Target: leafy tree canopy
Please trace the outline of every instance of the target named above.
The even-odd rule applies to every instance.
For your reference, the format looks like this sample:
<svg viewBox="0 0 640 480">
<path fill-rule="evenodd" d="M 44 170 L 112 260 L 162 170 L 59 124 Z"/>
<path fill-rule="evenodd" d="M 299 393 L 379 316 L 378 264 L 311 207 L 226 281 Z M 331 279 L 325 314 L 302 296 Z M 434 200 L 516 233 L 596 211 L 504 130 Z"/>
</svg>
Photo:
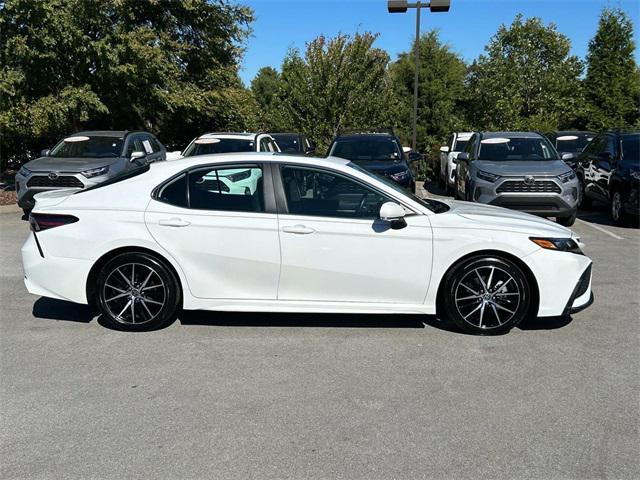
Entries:
<svg viewBox="0 0 640 480">
<path fill-rule="evenodd" d="M 194 132 L 224 127 L 241 128 L 255 121 L 250 93 L 243 89 L 237 73 L 242 43 L 248 34 L 252 11 L 222 0 L 189 0 L 178 2 L 123 0 L 6 0 L 0 8 L 0 28 L 2 32 L 0 84 L 0 126 L 3 132 L 3 158 L 52 144 L 63 134 L 82 128 L 145 128 L 156 132 L 169 144 L 186 142 Z"/>
<path fill-rule="evenodd" d="M 579 59 L 570 54 L 570 40 L 559 32 L 554 24 L 544 25 L 539 18 L 524 19 L 519 14 L 509 27 L 501 26 L 496 34 L 485 48 L 486 54 L 482 55 L 472 64 L 468 81 L 471 103 L 469 112 L 471 121 L 477 128 L 488 129 L 529 130 L 553 130 L 570 125 L 581 108 L 582 100 L 580 77 L 583 67 Z"/>
<path fill-rule="evenodd" d="M 584 84 L 588 104 L 587 123 L 590 128 L 597 130 L 619 127 L 640 126 L 640 73 L 634 59 L 635 45 L 633 39 L 633 23 L 622 9 L 611 9 L 605 8 L 601 15 L 597 32 L 589 44 L 587 59 L 587 72 Z"/>
</svg>

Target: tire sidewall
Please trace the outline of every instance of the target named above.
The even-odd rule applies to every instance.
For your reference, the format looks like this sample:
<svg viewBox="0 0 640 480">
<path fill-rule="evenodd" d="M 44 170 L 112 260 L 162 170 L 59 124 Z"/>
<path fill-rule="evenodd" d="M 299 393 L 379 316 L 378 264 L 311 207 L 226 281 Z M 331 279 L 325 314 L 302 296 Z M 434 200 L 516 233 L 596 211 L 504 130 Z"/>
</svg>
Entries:
<svg viewBox="0 0 640 480">
<path fill-rule="evenodd" d="M 173 320 L 179 304 L 180 298 L 178 283 L 173 272 L 157 259 L 151 255 L 144 253 L 132 252 L 118 255 L 106 263 L 101 269 L 96 280 L 96 304 L 101 314 L 101 320 L 104 325 L 115 330 L 134 331 L 148 331 L 160 329 L 169 325 Z M 132 263 L 138 263 L 152 267 L 165 283 L 165 295 L 166 301 L 156 318 L 146 323 L 140 324 L 128 324 L 120 322 L 111 315 L 105 303 L 103 286 L 110 273 L 118 267 Z"/>
<path fill-rule="evenodd" d="M 445 286 L 443 298 L 445 309 L 449 319 L 453 321 L 458 327 L 469 333 L 483 335 L 495 335 L 507 333 L 527 317 L 532 296 L 530 286 L 526 276 L 520 268 L 511 261 L 497 256 L 489 256 L 485 257 L 473 257 L 463 261 L 449 271 L 445 277 Z M 509 321 L 498 327 L 487 329 L 480 328 L 467 322 L 458 311 L 455 301 L 455 291 L 459 282 L 469 271 L 482 266 L 496 266 L 506 271 L 513 277 L 522 293 L 521 302 L 514 316 Z"/>
</svg>

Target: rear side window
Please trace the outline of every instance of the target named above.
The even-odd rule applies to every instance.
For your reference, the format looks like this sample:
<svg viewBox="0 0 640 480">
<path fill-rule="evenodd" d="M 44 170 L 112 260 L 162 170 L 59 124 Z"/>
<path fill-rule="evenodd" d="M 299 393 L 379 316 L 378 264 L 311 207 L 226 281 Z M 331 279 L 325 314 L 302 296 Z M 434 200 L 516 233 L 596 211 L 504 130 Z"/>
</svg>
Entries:
<svg viewBox="0 0 640 480">
<path fill-rule="evenodd" d="M 163 202 L 179 207 L 188 208 L 187 187 L 187 175 L 184 174 L 162 187 L 158 194 L 158 199 Z"/>
<path fill-rule="evenodd" d="M 263 185 L 263 173 L 261 168 L 256 166 L 241 166 L 236 168 L 202 169 L 190 172 L 188 176 L 189 200 L 189 208 L 196 209 L 211 210 L 255 212 L 264 212 Z"/>
</svg>

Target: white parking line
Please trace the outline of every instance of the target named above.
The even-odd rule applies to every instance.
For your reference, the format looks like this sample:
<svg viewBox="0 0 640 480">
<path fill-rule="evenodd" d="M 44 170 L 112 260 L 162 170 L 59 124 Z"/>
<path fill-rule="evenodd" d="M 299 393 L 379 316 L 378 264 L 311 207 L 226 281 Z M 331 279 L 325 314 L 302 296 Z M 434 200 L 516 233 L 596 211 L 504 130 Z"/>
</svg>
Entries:
<svg viewBox="0 0 640 480">
<path fill-rule="evenodd" d="M 604 228 L 581 219 L 576 219 L 579 221 L 593 228 L 614 238 L 620 240 L 624 240 L 624 238 L 614 233 L 609 231 Z"/>
</svg>

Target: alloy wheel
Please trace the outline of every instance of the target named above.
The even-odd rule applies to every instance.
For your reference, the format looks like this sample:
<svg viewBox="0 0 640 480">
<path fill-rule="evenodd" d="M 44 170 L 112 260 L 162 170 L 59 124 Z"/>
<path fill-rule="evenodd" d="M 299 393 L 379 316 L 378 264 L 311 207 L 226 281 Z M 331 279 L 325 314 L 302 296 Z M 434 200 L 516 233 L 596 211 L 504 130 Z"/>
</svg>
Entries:
<svg viewBox="0 0 640 480">
<path fill-rule="evenodd" d="M 520 306 L 522 294 L 517 281 L 504 269 L 494 266 L 480 266 L 466 273 L 458 283 L 455 289 L 455 305 L 459 314 L 466 322 L 475 327 L 487 330 L 500 327 L 513 319 Z"/>
<path fill-rule="evenodd" d="M 153 321 L 159 315 L 166 303 L 167 297 L 165 284 L 157 271 L 149 265 L 138 263 L 128 263 L 117 266 L 107 276 L 103 286 L 102 296 L 104 304 L 111 315 L 117 322 L 128 325 L 141 325 Z"/>
</svg>

